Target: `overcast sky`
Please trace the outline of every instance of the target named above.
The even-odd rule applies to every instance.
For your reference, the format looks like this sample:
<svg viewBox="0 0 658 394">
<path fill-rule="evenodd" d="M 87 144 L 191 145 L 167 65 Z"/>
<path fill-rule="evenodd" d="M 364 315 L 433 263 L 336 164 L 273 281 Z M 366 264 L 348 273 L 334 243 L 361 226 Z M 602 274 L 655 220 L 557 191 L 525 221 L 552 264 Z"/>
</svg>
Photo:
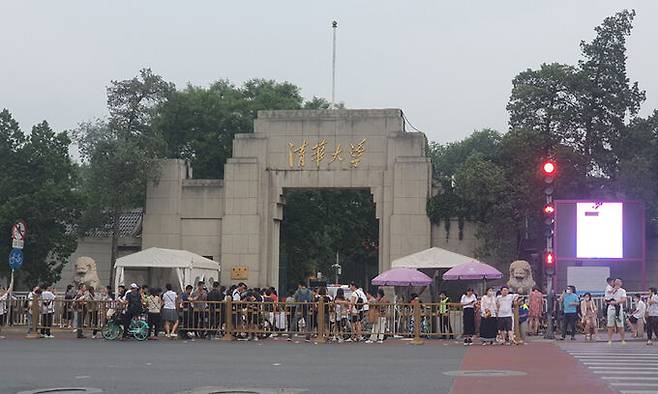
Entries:
<svg viewBox="0 0 658 394">
<path fill-rule="evenodd" d="M 514 76 L 525 68 L 536 68 L 543 62 L 577 63 L 580 39 L 591 40 L 594 29 L 605 17 L 623 8 L 634 8 L 638 13 L 628 47 L 628 75 L 647 91 L 643 115 L 658 107 L 658 1 L 585 0 L 543 1 L 391 1 L 387 0 L 277 1 L 86 1 L 1 1 L 0 8 L 0 108 L 9 108 L 25 130 L 45 118 L 57 130 L 69 129 L 82 121 L 105 115 L 105 88 L 110 80 L 131 78 L 141 67 L 149 67 L 181 88 L 188 82 L 202 86 L 223 78 L 239 83 L 254 77 L 291 81 L 302 87 L 304 96 L 331 96 L 331 20 L 338 20 L 337 98 L 351 108 L 401 108 L 416 127 L 426 132 L 431 141 L 446 142 L 461 139 L 477 128 L 507 129 L 506 105 Z"/>
</svg>

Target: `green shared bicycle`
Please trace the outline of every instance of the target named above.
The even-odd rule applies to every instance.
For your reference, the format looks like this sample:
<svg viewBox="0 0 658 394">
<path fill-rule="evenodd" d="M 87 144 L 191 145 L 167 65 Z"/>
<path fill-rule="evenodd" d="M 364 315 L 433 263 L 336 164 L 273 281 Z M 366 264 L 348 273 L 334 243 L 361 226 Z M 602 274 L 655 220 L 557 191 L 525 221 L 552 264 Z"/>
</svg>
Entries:
<svg viewBox="0 0 658 394">
<path fill-rule="evenodd" d="M 115 313 L 107 322 L 101 331 L 103 338 L 107 340 L 116 340 L 123 334 L 123 327 L 119 313 Z M 140 341 L 144 341 L 148 338 L 149 328 L 148 324 L 141 315 L 132 319 L 130 325 L 128 333 L 131 336 Z"/>
</svg>

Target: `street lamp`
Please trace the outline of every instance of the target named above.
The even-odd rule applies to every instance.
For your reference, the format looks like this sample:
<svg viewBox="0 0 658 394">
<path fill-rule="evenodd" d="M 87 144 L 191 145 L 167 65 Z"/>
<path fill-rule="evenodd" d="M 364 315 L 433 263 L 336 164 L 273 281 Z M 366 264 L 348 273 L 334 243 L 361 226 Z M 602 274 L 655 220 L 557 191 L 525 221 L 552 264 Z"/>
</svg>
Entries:
<svg viewBox="0 0 658 394">
<path fill-rule="evenodd" d="M 334 270 L 335 276 L 335 284 L 338 284 L 339 282 L 339 277 L 342 273 L 342 268 L 340 264 L 339 263 L 339 254 L 337 250 L 336 255 L 336 262 L 330 267 Z"/>
</svg>

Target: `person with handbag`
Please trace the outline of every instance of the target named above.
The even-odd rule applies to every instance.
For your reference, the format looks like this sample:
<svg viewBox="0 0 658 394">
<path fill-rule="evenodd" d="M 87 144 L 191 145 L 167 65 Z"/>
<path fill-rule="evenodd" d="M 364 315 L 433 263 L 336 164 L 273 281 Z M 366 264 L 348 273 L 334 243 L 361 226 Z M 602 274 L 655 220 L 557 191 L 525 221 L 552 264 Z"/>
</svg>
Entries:
<svg viewBox="0 0 658 394">
<path fill-rule="evenodd" d="M 587 292 L 584 295 L 582 300 L 580 304 L 581 314 L 581 321 L 585 329 L 585 337 L 586 341 L 596 341 L 597 326 L 597 322 L 598 310 L 596 305 L 592 299 L 591 293 Z"/>
<path fill-rule="evenodd" d="M 480 324 L 480 339 L 483 345 L 492 345 L 495 343 L 497 334 L 497 325 L 496 310 L 497 312 L 496 297 L 492 287 L 488 287 L 485 294 L 481 299 L 480 304 L 481 323 Z"/>
<path fill-rule="evenodd" d="M 371 307 L 369 310 L 369 315 L 372 315 L 372 325 L 373 323 L 370 339 L 365 342 L 367 343 L 372 343 L 376 342 L 381 344 L 384 340 L 386 329 L 389 306 L 390 302 L 385 295 L 384 290 L 380 288 L 377 292 L 377 296 L 375 299 L 376 306 Z"/>
</svg>

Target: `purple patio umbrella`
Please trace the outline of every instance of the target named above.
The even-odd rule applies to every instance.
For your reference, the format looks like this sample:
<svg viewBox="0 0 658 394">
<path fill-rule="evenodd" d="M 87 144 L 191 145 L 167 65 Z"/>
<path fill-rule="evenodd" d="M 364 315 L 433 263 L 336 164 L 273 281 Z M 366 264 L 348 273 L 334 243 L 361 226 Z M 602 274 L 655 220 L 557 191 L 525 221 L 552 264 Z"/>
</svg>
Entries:
<svg viewBox="0 0 658 394">
<path fill-rule="evenodd" d="M 502 278 L 503 274 L 495 268 L 483 263 L 472 261 L 467 263 L 461 264 L 454 267 L 445 272 L 442 276 L 444 280 L 463 280 L 496 279 Z"/>
<path fill-rule="evenodd" d="M 371 282 L 373 285 L 382 286 L 425 286 L 429 285 L 434 281 L 429 276 L 413 268 L 396 267 L 384 272 L 374 278 Z"/>
</svg>

